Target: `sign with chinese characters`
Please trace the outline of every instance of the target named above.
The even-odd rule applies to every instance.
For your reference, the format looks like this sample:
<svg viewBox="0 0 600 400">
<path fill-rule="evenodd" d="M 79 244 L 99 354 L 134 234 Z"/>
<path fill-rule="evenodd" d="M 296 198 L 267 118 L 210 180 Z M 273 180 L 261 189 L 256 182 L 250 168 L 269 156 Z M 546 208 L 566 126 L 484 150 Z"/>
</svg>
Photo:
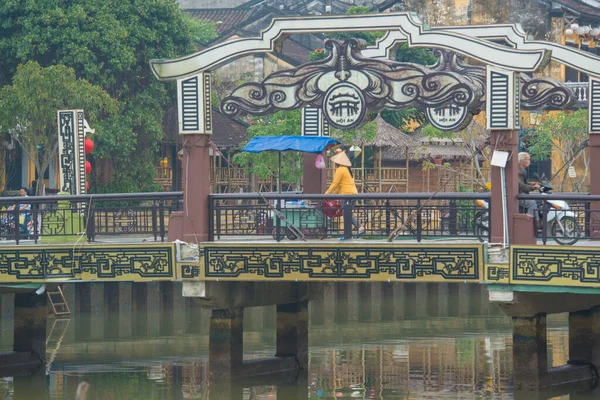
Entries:
<svg viewBox="0 0 600 400">
<path fill-rule="evenodd" d="M 57 110 L 59 145 L 60 190 L 73 195 L 86 194 L 86 186 L 85 155 L 84 142 L 87 123 L 84 118 L 84 110 Z"/>
</svg>

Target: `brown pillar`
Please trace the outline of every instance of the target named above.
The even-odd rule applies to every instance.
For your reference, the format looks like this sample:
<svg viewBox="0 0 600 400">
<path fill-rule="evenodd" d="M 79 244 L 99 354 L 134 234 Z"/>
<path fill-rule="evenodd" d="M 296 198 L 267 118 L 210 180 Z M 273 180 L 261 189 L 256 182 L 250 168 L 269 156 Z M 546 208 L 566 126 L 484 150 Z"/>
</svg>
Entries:
<svg viewBox="0 0 600 400">
<path fill-rule="evenodd" d="M 209 372 L 210 380 L 230 380 L 241 370 L 243 361 L 243 309 L 238 308 L 234 309 L 213 309 L 210 321 L 209 344 Z"/>
<path fill-rule="evenodd" d="M 518 194 L 518 131 L 492 131 L 491 136 L 491 147 L 492 151 L 496 150 L 507 151 L 511 153 L 507 163 L 505 172 L 506 178 L 506 190 L 509 236 L 510 244 L 517 244 L 512 240 L 515 236 L 514 219 L 514 214 L 518 213 L 518 201 L 516 197 Z M 491 214 L 491 242 L 496 243 L 503 242 L 503 214 L 502 189 L 501 168 L 492 166 L 492 173 L 491 206 L 493 211 Z M 533 225 L 530 230 L 533 234 Z"/>
<path fill-rule="evenodd" d="M 590 134 L 589 142 L 590 170 L 590 194 L 595 195 L 600 195 L 600 139 L 600 134 Z M 599 172 L 595 173 L 594 171 L 599 171 Z"/>
<path fill-rule="evenodd" d="M 201 134 L 185 134 L 183 138 L 183 159 L 182 166 L 184 185 L 184 210 L 180 212 L 173 212 L 169 220 L 168 235 L 168 240 L 173 241 L 177 239 L 190 243 L 196 243 L 208 241 L 209 227 L 208 197 L 210 193 L 210 174 L 209 135 Z"/>
<path fill-rule="evenodd" d="M 327 188 L 326 185 L 326 179 L 327 169 L 319 169 L 315 167 L 315 162 L 318 154 L 303 153 L 303 194 L 323 194 Z"/>
<path fill-rule="evenodd" d="M 513 373 L 515 390 L 534 390 L 543 385 L 543 379 L 547 372 L 547 354 L 546 331 L 546 314 L 539 314 L 533 317 L 513 317 Z"/>
<path fill-rule="evenodd" d="M 276 357 L 295 357 L 300 369 L 308 371 L 308 301 L 304 301 L 299 303 L 281 304 L 277 305 L 277 322 Z"/>
</svg>

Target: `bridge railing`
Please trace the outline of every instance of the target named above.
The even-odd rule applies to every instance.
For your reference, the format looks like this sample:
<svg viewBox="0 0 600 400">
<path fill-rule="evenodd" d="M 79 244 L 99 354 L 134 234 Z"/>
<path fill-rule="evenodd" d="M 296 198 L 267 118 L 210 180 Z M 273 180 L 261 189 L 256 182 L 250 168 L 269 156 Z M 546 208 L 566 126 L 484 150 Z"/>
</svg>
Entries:
<svg viewBox="0 0 600 400">
<path fill-rule="evenodd" d="M 210 194 L 210 241 L 230 237 L 270 237 L 278 241 L 286 238 L 293 240 L 298 237 L 294 233 L 294 227 L 310 238 L 344 237 L 344 227 L 352 226 L 352 217 L 364 228 L 366 237 L 382 238 L 389 236 L 397 227 L 402 226 L 406 228 L 400 235 L 420 241 L 424 237 L 447 237 L 452 236 L 478 238 L 489 241 L 489 210 L 479 207 L 477 200 L 485 200 L 489 205 L 490 193 L 384 193 L 367 193 L 355 195 L 333 195 L 272 193 L 259 195 L 255 193 Z M 327 200 L 340 200 L 340 205 L 348 203 L 348 213 L 344 215 L 343 206 L 339 208 L 326 204 Z M 356 227 L 352 233 L 357 234 Z"/>
<path fill-rule="evenodd" d="M 183 192 L 157 192 L 155 193 L 105 194 L 66 196 L 4 197 L 0 197 L 0 240 L 13 240 L 17 243 L 27 239 L 49 243 L 60 242 L 70 239 L 93 241 L 99 236 L 129 235 L 134 236 L 146 235 L 162 241 L 166 239 L 169 215 L 173 211 L 182 210 Z"/>
<path fill-rule="evenodd" d="M 581 239 L 600 239 L 600 196 L 581 193 L 552 193 L 547 195 L 539 194 L 518 195 L 519 200 L 533 200 L 537 202 L 538 210 L 537 237 L 542 239 L 545 245 L 549 238 L 560 244 L 572 244 Z"/>
</svg>

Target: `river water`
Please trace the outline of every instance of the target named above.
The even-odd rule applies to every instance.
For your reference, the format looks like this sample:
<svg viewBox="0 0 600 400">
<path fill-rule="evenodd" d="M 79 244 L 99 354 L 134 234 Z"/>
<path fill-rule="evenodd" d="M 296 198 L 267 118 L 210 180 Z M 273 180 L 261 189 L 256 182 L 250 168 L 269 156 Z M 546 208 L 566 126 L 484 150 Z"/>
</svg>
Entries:
<svg viewBox="0 0 600 400">
<path fill-rule="evenodd" d="M 32 377 L 8 377 L 0 379 L 0 399 L 74 399 L 78 382 L 85 381 L 90 384 L 88 399 L 251 399 L 478 399 L 482 398 L 513 399 L 512 366 L 511 320 L 496 306 L 488 304 L 486 288 L 478 285 L 393 284 L 393 299 L 387 299 L 380 284 L 371 284 L 366 300 L 357 283 L 326 288 L 323 299 L 310 304 L 311 323 L 309 332 L 310 360 L 308 374 L 295 383 L 279 384 L 276 377 L 263 377 L 247 382 L 225 395 L 208 382 L 208 328 L 210 312 L 201 308 L 194 300 L 181 298 L 177 285 L 165 291 L 157 285 L 159 299 L 149 290 L 144 291 L 146 302 L 135 284 L 120 289 L 120 301 L 114 302 L 106 288 L 95 289 L 96 297 L 88 304 L 76 296 L 87 288 L 74 291 L 70 299 L 72 314 L 66 318 L 48 318 L 47 369 Z M 271 357 L 275 351 L 275 307 L 259 307 L 244 310 L 244 359 Z M 568 335 L 566 314 L 548 317 L 549 365 L 563 365 L 568 360 Z M 4 295 L 0 350 L 10 350 L 12 342 L 12 321 Z M 557 398 L 552 393 L 537 398 Z M 584 398 L 595 398 L 589 392 Z M 132 299 L 129 305 L 123 298 Z"/>
</svg>

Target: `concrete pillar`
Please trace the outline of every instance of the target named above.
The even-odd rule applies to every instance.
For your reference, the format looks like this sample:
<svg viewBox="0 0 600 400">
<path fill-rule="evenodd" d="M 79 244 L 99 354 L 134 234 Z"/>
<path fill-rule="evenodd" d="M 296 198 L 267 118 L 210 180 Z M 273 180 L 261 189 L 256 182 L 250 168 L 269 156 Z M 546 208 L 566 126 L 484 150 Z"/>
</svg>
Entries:
<svg viewBox="0 0 600 400">
<path fill-rule="evenodd" d="M 182 295 L 182 282 L 172 282 L 173 306 L 172 314 L 173 316 L 173 326 L 174 334 L 181 334 L 185 332 L 185 326 L 186 322 L 185 317 L 185 299 Z"/>
<path fill-rule="evenodd" d="M 515 390 L 534 390 L 541 386 L 544 377 L 547 371 L 547 351 L 546 328 L 546 314 L 538 314 L 533 317 L 513 317 L 513 373 Z"/>
<path fill-rule="evenodd" d="M 146 302 L 147 306 L 146 321 L 146 332 L 149 337 L 154 337 L 160 335 L 161 307 L 160 284 L 157 282 L 146 283 Z"/>
<path fill-rule="evenodd" d="M 311 321 L 311 324 L 321 326 L 325 324 L 325 302 L 324 298 L 326 289 L 323 285 L 319 290 L 319 294 L 317 298 L 313 300 L 309 303 L 309 309 Z"/>
<path fill-rule="evenodd" d="M 372 312 L 372 290 L 370 282 L 358 282 L 358 321 L 363 322 L 371 320 Z"/>
<path fill-rule="evenodd" d="M 100 282 L 93 282 L 86 286 L 89 293 L 89 301 L 90 311 L 89 309 L 90 323 L 89 327 L 90 331 L 89 336 L 92 339 L 101 339 L 105 337 L 105 327 L 104 320 L 106 316 L 105 298 L 104 291 L 105 290 L 104 283 Z"/>
<path fill-rule="evenodd" d="M 418 317 L 427 316 L 428 314 L 428 309 L 427 307 L 429 294 L 428 285 L 425 283 L 416 283 L 416 314 Z"/>
<path fill-rule="evenodd" d="M 469 286 L 472 284 L 460 283 L 458 286 L 458 316 L 464 316 L 469 315 L 470 297 L 470 290 Z"/>
<path fill-rule="evenodd" d="M 598 364 L 600 360 L 600 307 L 596 307 L 589 310 L 574 312 L 569 312 L 569 358 L 570 362 L 583 363 L 581 362 Z"/>
<path fill-rule="evenodd" d="M 319 169 L 315 167 L 315 162 L 318 155 L 309 153 L 303 153 L 303 194 L 323 194 L 327 188 L 326 183 L 326 169 Z"/>
<path fill-rule="evenodd" d="M 160 282 L 160 291 L 159 296 L 161 301 L 160 304 L 161 315 L 160 322 L 160 334 L 163 336 L 169 336 L 173 334 L 173 320 L 172 316 L 173 310 L 173 302 L 174 298 L 172 282 Z"/>
<path fill-rule="evenodd" d="M 335 323 L 347 323 L 348 319 L 349 285 L 345 282 L 337 282 L 335 285 Z"/>
<path fill-rule="evenodd" d="M 441 283 L 437 285 L 437 311 L 436 316 L 441 317 L 448 317 L 449 293 L 449 283 Z M 484 301 L 488 302 L 487 299 Z"/>
<path fill-rule="evenodd" d="M 304 301 L 299 303 L 283 304 L 277 305 L 277 320 L 276 357 L 294 357 L 302 370 L 308 371 L 308 301 Z"/>
<path fill-rule="evenodd" d="M 381 291 L 381 321 L 390 321 L 394 320 L 394 310 L 395 306 L 394 295 L 396 283 L 387 282 L 382 284 Z"/>
<path fill-rule="evenodd" d="M 198 171 L 210 171 L 209 139 L 211 135 L 199 134 L 187 134 L 183 137 L 183 160 L 184 198 L 184 211 L 172 213 L 169 220 L 168 235 L 168 241 L 179 239 L 189 243 L 197 243 L 208 241 L 209 235 L 208 228 L 209 224 L 208 199 L 210 192 L 210 173 L 198 173 Z"/>
<path fill-rule="evenodd" d="M 13 348 L 14 352 L 31 352 L 37 355 L 42 359 L 46 359 L 46 319 L 48 314 L 47 309 L 47 298 L 46 294 L 40 295 L 33 293 L 16 293 L 14 296 L 14 325 Z"/>
<path fill-rule="evenodd" d="M 237 372 L 241 370 L 243 359 L 243 309 L 238 308 L 234 309 L 213 309 L 210 321 L 209 346 L 209 372 L 211 380 L 231 380 Z"/>
<path fill-rule="evenodd" d="M 417 283 L 404 283 L 405 293 L 405 306 L 404 313 L 405 317 L 413 317 L 417 316 Z"/>
<path fill-rule="evenodd" d="M 9 348 L 12 344 L 13 339 L 14 323 L 14 296 L 13 292 L 8 294 L 0 294 L 0 345 L 4 348 Z"/>
<path fill-rule="evenodd" d="M 382 292 L 383 282 L 371 282 L 372 291 L 372 295 L 371 297 L 372 301 L 371 316 L 371 321 L 375 321 L 380 322 L 382 317 Z"/>
<path fill-rule="evenodd" d="M 132 304 L 133 299 L 132 290 L 132 282 L 118 282 L 118 302 L 119 306 L 118 310 L 119 328 L 119 338 L 130 338 L 132 334 L 133 315 L 132 314 L 133 309 Z"/>
</svg>

